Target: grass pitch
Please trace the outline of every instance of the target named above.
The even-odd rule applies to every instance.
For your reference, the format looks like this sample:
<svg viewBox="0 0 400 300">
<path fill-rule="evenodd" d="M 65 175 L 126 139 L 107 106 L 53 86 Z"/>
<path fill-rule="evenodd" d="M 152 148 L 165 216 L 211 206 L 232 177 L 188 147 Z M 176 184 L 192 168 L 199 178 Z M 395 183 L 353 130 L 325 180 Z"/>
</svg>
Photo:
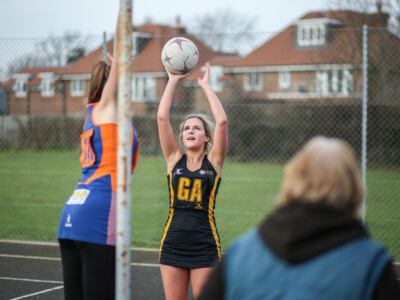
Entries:
<svg viewBox="0 0 400 300">
<path fill-rule="evenodd" d="M 77 181 L 80 177 L 79 151 L 57 151 L 53 150 L 39 151 L 18 151 L 8 150 L 0 152 L 0 239 L 55 242 L 60 214 L 64 203 L 71 194 Z M 216 202 L 215 215 L 223 251 L 233 239 L 259 223 L 275 206 L 275 198 L 279 190 L 284 165 L 261 163 L 239 163 L 227 158 L 222 176 L 222 180 Z M 132 246 L 158 248 L 169 210 L 169 205 L 165 163 L 161 156 L 149 156 L 141 155 L 131 185 L 132 202 L 131 221 L 132 219 Z M 398 262 L 400 259 L 400 188 L 400 172 L 389 170 L 369 170 L 367 175 L 366 224 L 372 236 L 385 245 Z"/>
</svg>

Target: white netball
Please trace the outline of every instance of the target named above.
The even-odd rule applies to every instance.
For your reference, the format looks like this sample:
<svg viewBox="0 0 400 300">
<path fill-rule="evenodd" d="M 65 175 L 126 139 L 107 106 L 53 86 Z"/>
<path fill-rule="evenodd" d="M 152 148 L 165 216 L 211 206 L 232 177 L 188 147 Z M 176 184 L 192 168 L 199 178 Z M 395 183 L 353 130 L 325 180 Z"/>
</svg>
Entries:
<svg viewBox="0 0 400 300">
<path fill-rule="evenodd" d="M 189 72 L 196 67 L 199 59 L 199 53 L 197 48 L 195 44 L 190 40 L 186 38 L 182 37 L 174 37 L 167 42 L 164 46 L 161 53 L 161 59 L 164 66 L 167 69 L 172 73 L 179 74 L 185 74 Z"/>
</svg>

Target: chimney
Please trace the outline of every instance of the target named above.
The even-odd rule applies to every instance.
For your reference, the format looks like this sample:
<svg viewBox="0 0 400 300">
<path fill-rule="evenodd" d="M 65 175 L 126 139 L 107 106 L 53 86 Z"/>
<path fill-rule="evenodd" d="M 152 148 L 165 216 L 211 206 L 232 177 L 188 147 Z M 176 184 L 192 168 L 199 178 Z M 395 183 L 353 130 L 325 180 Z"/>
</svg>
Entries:
<svg viewBox="0 0 400 300">
<path fill-rule="evenodd" d="M 178 36 L 186 34 L 186 28 L 181 25 L 181 23 L 180 16 L 176 16 L 175 23 L 176 24 L 172 27 L 171 28 L 171 34 L 175 36 Z"/>
<path fill-rule="evenodd" d="M 381 12 L 382 13 L 377 12 L 379 13 L 374 13 L 369 15 L 368 18 L 368 25 L 372 27 L 380 27 L 387 28 L 388 26 L 389 14 Z"/>
<path fill-rule="evenodd" d="M 380 0 L 378 0 L 376 4 L 377 13 L 371 14 L 367 17 L 369 18 L 368 25 L 374 27 L 382 27 L 387 28 L 388 24 L 389 16 L 389 14 L 383 12 L 382 9 L 382 1 Z"/>
<path fill-rule="evenodd" d="M 380 14 L 382 13 L 382 1 L 380 0 L 378 0 L 376 4 L 377 9 L 377 13 Z"/>
</svg>

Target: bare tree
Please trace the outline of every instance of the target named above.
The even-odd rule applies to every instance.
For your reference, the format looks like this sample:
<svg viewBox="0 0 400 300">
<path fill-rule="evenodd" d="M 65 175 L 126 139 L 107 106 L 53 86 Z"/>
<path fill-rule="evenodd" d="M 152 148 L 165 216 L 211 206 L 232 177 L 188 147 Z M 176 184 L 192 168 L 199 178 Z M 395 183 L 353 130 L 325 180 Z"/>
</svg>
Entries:
<svg viewBox="0 0 400 300">
<path fill-rule="evenodd" d="M 382 7 L 383 10 L 388 12 L 390 16 L 389 23 L 389 29 L 393 32 L 399 36 L 400 36 L 400 0 L 385 0 L 387 1 L 383 1 L 385 5 L 386 6 Z"/>
<path fill-rule="evenodd" d="M 40 54 L 46 57 L 49 66 L 62 66 L 67 64 L 69 59 L 68 58 L 77 54 L 76 49 L 84 48 L 81 44 L 81 37 L 79 33 L 75 32 L 71 32 L 67 31 L 61 37 L 57 37 L 51 34 L 47 39 L 41 41 L 37 44 L 37 48 Z M 78 50 L 82 53 L 83 55 L 85 51 Z"/>
<path fill-rule="evenodd" d="M 333 9 L 348 10 L 356 11 L 363 13 L 374 13 L 372 12 L 381 13 L 388 13 L 389 17 L 388 29 L 395 34 L 400 35 L 400 0 L 329 0 L 329 7 Z"/>
<path fill-rule="evenodd" d="M 249 36 L 251 40 L 250 32 L 254 31 L 258 21 L 257 17 L 245 15 L 235 11 L 230 8 L 216 9 L 213 13 L 205 13 L 204 15 L 198 16 L 194 19 L 193 23 L 189 26 L 190 32 L 192 32 L 201 40 L 216 51 L 222 51 L 237 52 L 235 48 L 245 35 L 248 43 Z M 231 40 L 235 40 L 235 43 L 231 44 Z M 234 34 L 236 38 L 232 38 Z"/>
<path fill-rule="evenodd" d="M 49 37 L 38 40 L 26 40 L 24 44 L 20 45 L 19 48 L 21 50 L 20 55 L 13 53 L 10 61 L 2 72 L 2 79 L 8 79 L 12 74 L 20 72 L 23 69 L 29 68 L 63 66 L 70 64 L 74 62 L 85 55 L 87 51 L 87 38 L 83 37 L 78 33 L 65 32 L 62 36 L 58 37 L 51 35 Z"/>
<path fill-rule="evenodd" d="M 4 71 L 3 80 L 7 80 L 9 78 L 14 74 L 19 72 L 24 69 L 29 68 L 42 67 L 47 65 L 47 60 L 43 57 L 31 54 L 25 54 L 12 60 L 7 66 L 7 69 Z"/>
</svg>

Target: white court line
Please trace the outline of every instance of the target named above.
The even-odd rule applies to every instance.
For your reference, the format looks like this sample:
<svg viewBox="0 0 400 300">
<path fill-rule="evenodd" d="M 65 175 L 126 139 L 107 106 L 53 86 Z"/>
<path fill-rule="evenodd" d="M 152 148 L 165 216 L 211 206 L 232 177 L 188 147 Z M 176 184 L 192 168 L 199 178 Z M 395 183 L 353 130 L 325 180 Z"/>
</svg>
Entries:
<svg viewBox="0 0 400 300">
<path fill-rule="evenodd" d="M 31 259 L 42 260 L 57 261 L 61 261 L 61 259 L 60 258 L 48 257 L 33 256 L 17 255 L 4 254 L 0 254 L 0 257 L 12 258 Z M 159 267 L 159 264 L 147 263 L 140 263 L 132 262 L 129 264 L 133 266 L 152 267 Z"/>
<path fill-rule="evenodd" d="M 33 282 L 46 283 L 54 283 L 61 284 L 64 282 L 60 281 L 43 280 L 34 279 L 18 278 L 2 277 L 0 277 L 1 280 L 6 280 L 23 281 Z"/>
<path fill-rule="evenodd" d="M 61 289 L 63 288 L 63 284 L 62 286 L 55 287 L 50 289 L 48 289 L 38 292 L 30 294 L 15 298 L 9 299 L 12 300 L 17 300 L 26 298 L 42 294 L 56 290 Z"/>
<path fill-rule="evenodd" d="M 60 258 L 50 257 L 31 256 L 19 255 L 1 254 L 0 254 L 0 257 L 15 258 L 31 259 L 44 260 L 57 261 L 61 261 L 61 259 Z"/>
<path fill-rule="evenodd" d="M 6 240 L 0 239 L 0 243 L 19 244 L 36 245 L 53 246 L 57 246 L 58 248 L 59 244 L 58 243 L 50 242 L 46 242 L 28 241 L 8 240 Z M 157 248 L 146 248 L 133 247 L 129 248 L 133 251 L 136 251 L 141 252 L 139 251 L 146 252 L 159 252 L 159 249 Z"/>
<path fill-rule="evenodd" d="M 0 243 L 18 244 L 36 245 L 53 246 L 58 246 L 58 243 L 50 242 L 43 242 L 29 241 L 11 240 L 6 240 L 0 239 Z"/>
</svg>

